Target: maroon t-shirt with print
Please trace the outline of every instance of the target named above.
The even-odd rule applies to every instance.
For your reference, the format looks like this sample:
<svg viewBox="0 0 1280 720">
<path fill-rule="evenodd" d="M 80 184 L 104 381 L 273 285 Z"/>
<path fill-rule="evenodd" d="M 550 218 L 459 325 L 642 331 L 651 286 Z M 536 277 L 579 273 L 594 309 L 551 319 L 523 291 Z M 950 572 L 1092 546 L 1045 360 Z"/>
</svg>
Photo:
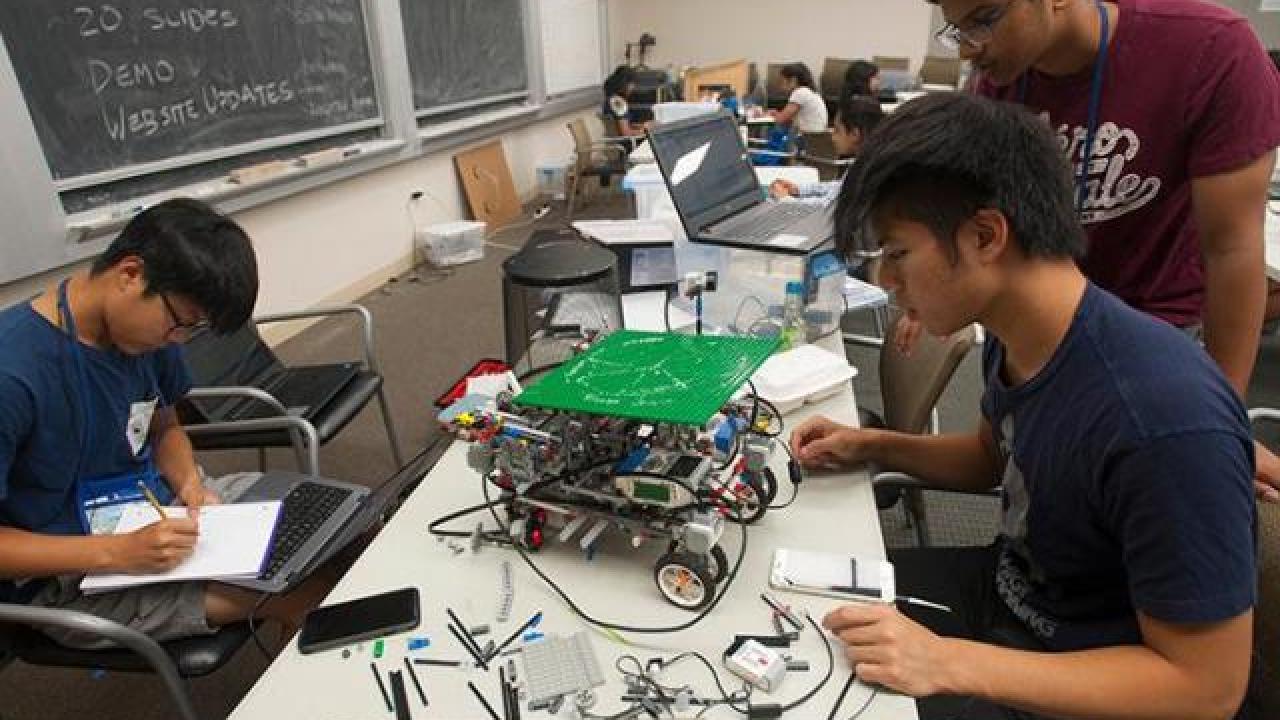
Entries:
<svg viewBox="0 0 1280 720">
<path fill-rule="evenodd" d="M 1280 76 L 1245 19 L 1226 8 L 1198 0 L 1118 0 L 1119 16 L 1106 63 L 1097 134 L 1088 173 L 1088 193 L 1081 217 L 1088 235 L 1088 251 L 1080 266 L 1089 278 L 1133 306 L 1181 327 L 1199 323 L 1204 296 L 1204 273 L 1192 208 L 1191 179 L 1239 169 L 1280 145 Z M 1052 77 L 1030 69 L 1021 99 L 1018 82 L 1002 88 L 980 77 L 973 87 L 979 95 L 1021 102 L 1048 119 L 1071 163 L 1078 183 L 1093 73 L 1092 67 L 1069 77 Z"/>
</svg>

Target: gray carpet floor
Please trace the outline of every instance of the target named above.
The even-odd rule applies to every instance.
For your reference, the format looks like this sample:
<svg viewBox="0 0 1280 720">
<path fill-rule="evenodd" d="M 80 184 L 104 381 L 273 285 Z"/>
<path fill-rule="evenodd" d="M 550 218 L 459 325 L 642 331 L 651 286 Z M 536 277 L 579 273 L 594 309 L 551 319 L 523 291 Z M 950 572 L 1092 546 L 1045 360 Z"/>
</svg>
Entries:
<svg viewBox="0 0 1280 720">
<path fill-rule="evenodd" d="M 522 225 L 494 235 L 482 261 L 453 269 L 446 275 L 427 272 L 391 279 L 381 288 L 360 300 L 374 315 L 378 352 L 389 393 L 393 419 L 408 457 L 437 437 L 432 401 L 479 358 L 503 356 L 499 263 L 524 242 L 532 228 L 563 226 L 563 214 L 558 209 L 536 223 Z M 158 720 L 174 716 L 159 682 L 152 676 L 37 668 L 15 663 L 0 667 L 0 720 Z M 372 404 L 320 452 L 323 474 L 376 486 L 395 471 L 376 403 Z M 925 498 L 930 527 L 938 544 L 976 544 L 988 541 L 995 533 L 997 508 L 991 499 L 942 496 Z M 192 694 L 205 719 L 225 717 L 250 687 L 267 662 L 250 643 L 226 666 L 211 676 L 191 682 Z M 276 349 L 286 362 L 315 362 L 356 357 L 358 346 L 354 327 L 341 319 L 315 324 Z M 980 380 L 977 351 L 964 360 L 938 405 L 944 431 L 976 428 Z M 1280 404 L 1280 373 L 1276 372 L 1280 341 L 1268 337 L 1250 395 L 1252 404 Z M 851 347 L 850 358 L 860 371 L 854 385 L 860 404 L 879 410 L 876 350 Z M 257 455 L 249 450 L 202 454 L 201 460 L 211 473 L 256 468 Z M 625 217 L 630 211 L 626 197 L 602 191 L 577 217 Z M 912 535 L 899 507 L 881 513 L 887 542 L 894 545 L 912 544 Z M 270 467 L 294 468 L 292 452 L 271 452 L 267 461 Z"/>
</svg>

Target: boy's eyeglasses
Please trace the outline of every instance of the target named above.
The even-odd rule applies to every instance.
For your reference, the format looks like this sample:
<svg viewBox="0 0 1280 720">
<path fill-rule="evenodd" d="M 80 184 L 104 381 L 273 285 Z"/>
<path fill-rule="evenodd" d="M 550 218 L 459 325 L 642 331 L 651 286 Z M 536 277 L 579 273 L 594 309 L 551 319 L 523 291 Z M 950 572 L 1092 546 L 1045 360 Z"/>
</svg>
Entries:
<svg viewBox="0 0 1280 720">
<path fill-rule="evenodd" d="M 158 293 L 172 321 L 172 325 L 166 335 L 169 336 L 180 335 L 188 337 L 209 327 L 209 320 L 203 317 L 193 321 L 182 321 L 168 297 L 166 293 Z"/>
<path fill-rule="evenodd" d="M 954 23 L 948 23 L 935 34 L 935 39 L 942 45 L 951 50 L 959 50 L 963 45 L 973 49 L 980 49 L 992 40 L 995 26 L 1006 16 L 1016 0 L 1010 0 L 1001 7 L 982 18 L 966 23 L 966 27 L 962 28 Z"/>
</svg>

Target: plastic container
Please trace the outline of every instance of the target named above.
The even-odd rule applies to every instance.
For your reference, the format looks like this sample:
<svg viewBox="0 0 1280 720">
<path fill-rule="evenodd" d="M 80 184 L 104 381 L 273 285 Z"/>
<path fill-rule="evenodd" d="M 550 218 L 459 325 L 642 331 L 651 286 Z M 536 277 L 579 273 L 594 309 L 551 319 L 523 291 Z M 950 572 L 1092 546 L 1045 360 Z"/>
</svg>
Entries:
<svg viewBox="0 0 1280 720">
<path fill-rule="evenodd" d="M 634 193 L 637 219 L 653 219 L 663 216 L 675 216 L 675 209 L 657 163 L 643 163 L 634 166 L 625 175 L 623 181 L 623 189 Z"/>
<path fill-rule="evenodd" d="M 564 200 L 566 178 L 570 164 L 569 160 L 557 163 L 553 162 L 541 164 L 535 169 L 538 191 L 540 195 L 558 200 Z"/>
<path fill-rule="evenodd" d="M 417 230 L 415 234 L 415 243 L 424 258 L 431 264 L 438 267 L 446 267 L 483 259 L 486 222 L 458 221 L 433 225 Z"/>
<path fill-rule="evenodd" d="M 782 333 L 783 343 L 781 347 L 783 351 L 794 349 L 807 342 L 807 334 L 805 318 L 804 283 L 800 281 L 787 282 L 783 308 Z"/>
<path fill-rule="evenodd" d="M 808 344 L 771 356 L 751 378 L 759 395 L 774 404 L 781 413 L 787 413 L 798 408 L 806 402 L 818 402 L 838 392 L 844 384 L 857 375 L 857 370 L 848 364 L 846 359 L 812 344 Z"/>
</svg>

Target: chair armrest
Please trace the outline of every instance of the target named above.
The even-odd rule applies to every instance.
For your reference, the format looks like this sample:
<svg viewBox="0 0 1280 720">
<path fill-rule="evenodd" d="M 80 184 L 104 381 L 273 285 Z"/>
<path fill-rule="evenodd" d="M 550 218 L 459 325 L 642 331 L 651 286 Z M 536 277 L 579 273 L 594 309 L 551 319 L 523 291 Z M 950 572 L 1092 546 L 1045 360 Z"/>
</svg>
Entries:
<svg viewBox="0 0 1280 720">
<path fill-rule="evenodd" d="M 185 689 L 185 685 L 172 659 L 156 641 L 143 633 L 110 620 L 74 610 L 38 607 L 0 602 L 0 622 L 19 624 L 38 627 L 56 627 L 88 633 L 108 639 L 142 656 L 162 679 L 184 720 L 198 720 L 198 716 Z"/>
<path fill-rule="evenodd" d="M 299 311 L 270 314 L 254 318 L 254 324 L 259 325 L 318 317 L 327 317 L 345 314 L 356 315 L 360 319 L 363 339 L 366 369 L 375 373 L 380 373 L 373 350 L 375 346 L 372 318 L 367 308 L 357 304 L 345 304 Z"/>
<path fill-rule="evenodd" d="M 917 489 L 960 494 L 993 496 L 998 497 L 1000 493 L 999 487 L 988 488 L 977 490 L 956 488 L 932 484 L 908 474 L 895 471 L 881 471 L 873 474 L 872 479 L 873 485 L 909 489 Z"/>
<path fill-rule="evenodd" d="M 748 153 L 751 155 L 767 157 L 773 157 L 787 159 L 794 159 L 798 154 L 794 151 L 789 151 L 785 152 L 781 151 L 748 149 Z"/>
<path fill-rule="evenodd" d="M 208 423 L 184 426 L 184 429 L 189 436 L 196 437 L 210 435 L 231 434 L 260 431 L 288 430 L 296 451 L 302 454 L 304 450 L 308 463 L 307 474 L 316 476 L 319 464 L 318 455 L 319 444 L 318 434 L 313 425 L 304 418 L 292 415 L 283 415 L 278 417 L 257 418 L 233 421 Z M 305 441 L 300 441 L 298 433 L 304 437 Z M 306 447 L 299 447 L 298 442 L 303 442 Z"/>
<path fill-rule="evenodd" d="M 206 399 L 224 397 L 246 397 L 266 405 L 281 416 L 288 416 L 287 410 L 280 401 L 270 394 L 260 388 L 249 386 L 217 386 L 213 387 L 196 387 L 189 390 L 186 397 L 193 399 Z"/>
<path fill-rule="evenodd" d="M 1260 420 L 1274 422 L 1280 422 L 1280 409 L 1276 409 L 1267 407 L 1253 408 L 1248 410 L 1248 417 L 1251 423 Z"/>
<path fill-rule="evenodd" d="M 835 158 L 811 155 L 806 153 L 800 153 L 799 157 L 803 160 L 828 166 L 838 168 L 842 168 L 851 166 L 857 161 L 852 158 Z"/>
</svg>

